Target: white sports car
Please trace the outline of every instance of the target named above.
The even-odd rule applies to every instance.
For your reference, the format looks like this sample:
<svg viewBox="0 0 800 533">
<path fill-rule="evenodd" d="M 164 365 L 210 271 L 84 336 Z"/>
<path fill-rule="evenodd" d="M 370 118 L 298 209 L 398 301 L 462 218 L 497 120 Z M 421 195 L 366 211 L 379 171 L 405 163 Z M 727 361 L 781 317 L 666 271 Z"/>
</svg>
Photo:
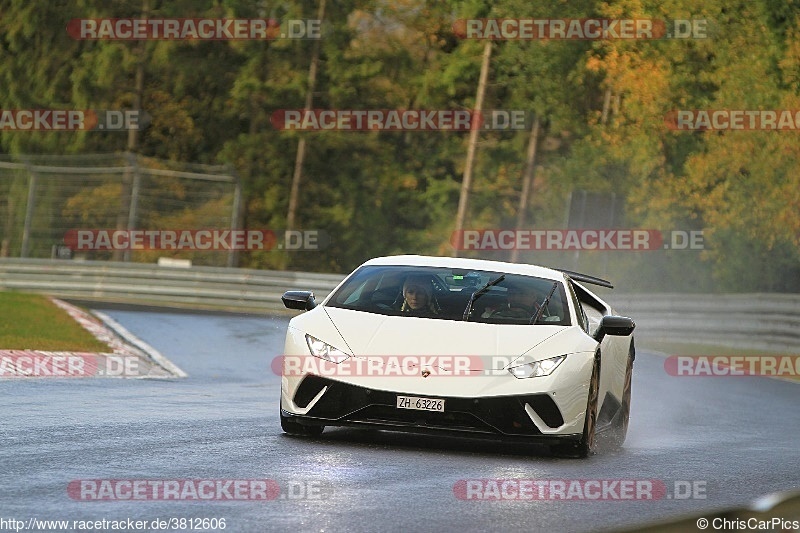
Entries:
<svg viewBox="0 0 800 533">
<path fill-rule="evenodd" d="M 290 320 L 286 336 L 281 385 L 280 416 L 283 431 L 293 435 L 318 436 L 326 426 L 347 426 L 516 440 L 549 445 L 556 454 L 583 457 L 595 452 L 598 439 L 620 447 L 626 436 L 630 409 L 632 368 L 634 360 L 633 319 L 616 315 L 610 306 L 583 286 L 581 282 L 611 287 L 610 282 L 589 276 L 530 265 L 471 259 L 417 256 L 393 256 L 368 260 L 342 281 L 320 305 L 310 291 L 288 291 L 281 297 L 287 308 L 306 311 Z"/>
</svg>

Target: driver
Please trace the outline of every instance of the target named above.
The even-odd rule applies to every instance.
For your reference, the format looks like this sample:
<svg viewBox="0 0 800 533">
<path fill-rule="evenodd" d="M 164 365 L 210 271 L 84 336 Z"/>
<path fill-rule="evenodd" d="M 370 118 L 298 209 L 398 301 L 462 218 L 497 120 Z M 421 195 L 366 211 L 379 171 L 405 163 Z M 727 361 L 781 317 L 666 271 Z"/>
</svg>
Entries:
<svg viewBox="0 0 800 533">
<path fill-rule="evenodd" d="M 432 283 L 428 276 L 420 275 L 411 275 L 405 281 L 402 288 L 403 302 L 400 309 L 403 314 L 424 315 L 437 314 Z"/>
<path fill-rule="evenodd" d="M 545 301 L 546 295 L 542 294 L 533 284 L 516 281 L 512 281 L 505 284 L 507 288 L 507 301 L 505 305 L 491 311 L 490 317 L 529 319 L 533 317 L 539 310 L 539 302 Z"/>
</svg>

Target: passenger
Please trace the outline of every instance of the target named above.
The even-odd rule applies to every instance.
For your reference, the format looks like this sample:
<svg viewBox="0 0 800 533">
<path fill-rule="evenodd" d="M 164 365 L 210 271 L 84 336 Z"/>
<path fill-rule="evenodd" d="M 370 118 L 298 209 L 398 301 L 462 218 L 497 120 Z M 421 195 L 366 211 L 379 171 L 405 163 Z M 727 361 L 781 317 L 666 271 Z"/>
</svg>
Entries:
<svg viewBox="0 0 800 533">
<path fill-rule="evenodd" d="M 438 314 L 435 297 L 434 297 L 432 281 L 429 276 L 421 275 L 411 275 L 405 281 L 402 288 L 403 302 L 400 311 L 406 314 L 419 315 L 433 315 Z"/>
</svg>

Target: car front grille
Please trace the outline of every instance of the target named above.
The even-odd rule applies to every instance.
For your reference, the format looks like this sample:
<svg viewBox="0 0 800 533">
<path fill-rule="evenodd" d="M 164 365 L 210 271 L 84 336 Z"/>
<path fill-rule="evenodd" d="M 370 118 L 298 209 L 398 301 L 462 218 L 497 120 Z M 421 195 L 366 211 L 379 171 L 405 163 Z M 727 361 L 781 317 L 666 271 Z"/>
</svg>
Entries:
<svg viewBox="0 0 800 533">
<path fill-rule="evenodd" d="M 546 394 L 473 398 L 437 397 L 445 400 L 445 412 L 425 411 L 395 408 L 398 393 L 376 390 L 340 382 L 317 376 L 307 376 L 299 386 L 294 398 L 295 404 L 304 408 L 324 387 L 328 387 L 327 391 L 305 416 L 335 421 L 393 426 L 405 426 L 475 433 L 502 435 L 533 436 L 542 434 L 524 410 L 528 403 L 549 427 L 554 428 L 563 425 L 563 418 L 555 402 Z"/>
</svg>

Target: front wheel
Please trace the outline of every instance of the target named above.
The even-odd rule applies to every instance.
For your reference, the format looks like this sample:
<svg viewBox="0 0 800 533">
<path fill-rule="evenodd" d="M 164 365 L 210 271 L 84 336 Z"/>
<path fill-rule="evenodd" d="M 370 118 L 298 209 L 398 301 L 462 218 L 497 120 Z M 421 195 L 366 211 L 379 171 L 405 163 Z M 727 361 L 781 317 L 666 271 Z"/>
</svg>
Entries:
<svg viewBox="0 0 800 533">
<path fill-rule="evenodd" d="M 635 356 L 635 347 L 632 339 L 630 346 L 621 405 L 619 414 L 614 422 L 611 435 L 610 443 L 613 450 L 617 450 L 621 448 L 626 438 L 629 423 L 631 402 L 632 374 L 632 369 Z"/>
<path fill-rule="evenodd" d="M 589 385 L 589 389 L 583 434 L 580 440 L 575 443 L 561 443 L 551 447 L 552 452 L 557 455 L 571 457 L 584 458 L 594 454 L 596 450 L 596 425 L 598 410 L 598 403 L 600 372 L 600 352 L 595 355 L 592 372 Z"/>
<path fill-rule="evenodd" d="M 280 419 L 282 430 L 289 435 L 313 437 L 312 436 L 320 436 L 324 430 L 324 426 L 304 425 L 292 420 L 291 418 L 284 416 L 281 411 L 280 415 Z"/>
</svg>

